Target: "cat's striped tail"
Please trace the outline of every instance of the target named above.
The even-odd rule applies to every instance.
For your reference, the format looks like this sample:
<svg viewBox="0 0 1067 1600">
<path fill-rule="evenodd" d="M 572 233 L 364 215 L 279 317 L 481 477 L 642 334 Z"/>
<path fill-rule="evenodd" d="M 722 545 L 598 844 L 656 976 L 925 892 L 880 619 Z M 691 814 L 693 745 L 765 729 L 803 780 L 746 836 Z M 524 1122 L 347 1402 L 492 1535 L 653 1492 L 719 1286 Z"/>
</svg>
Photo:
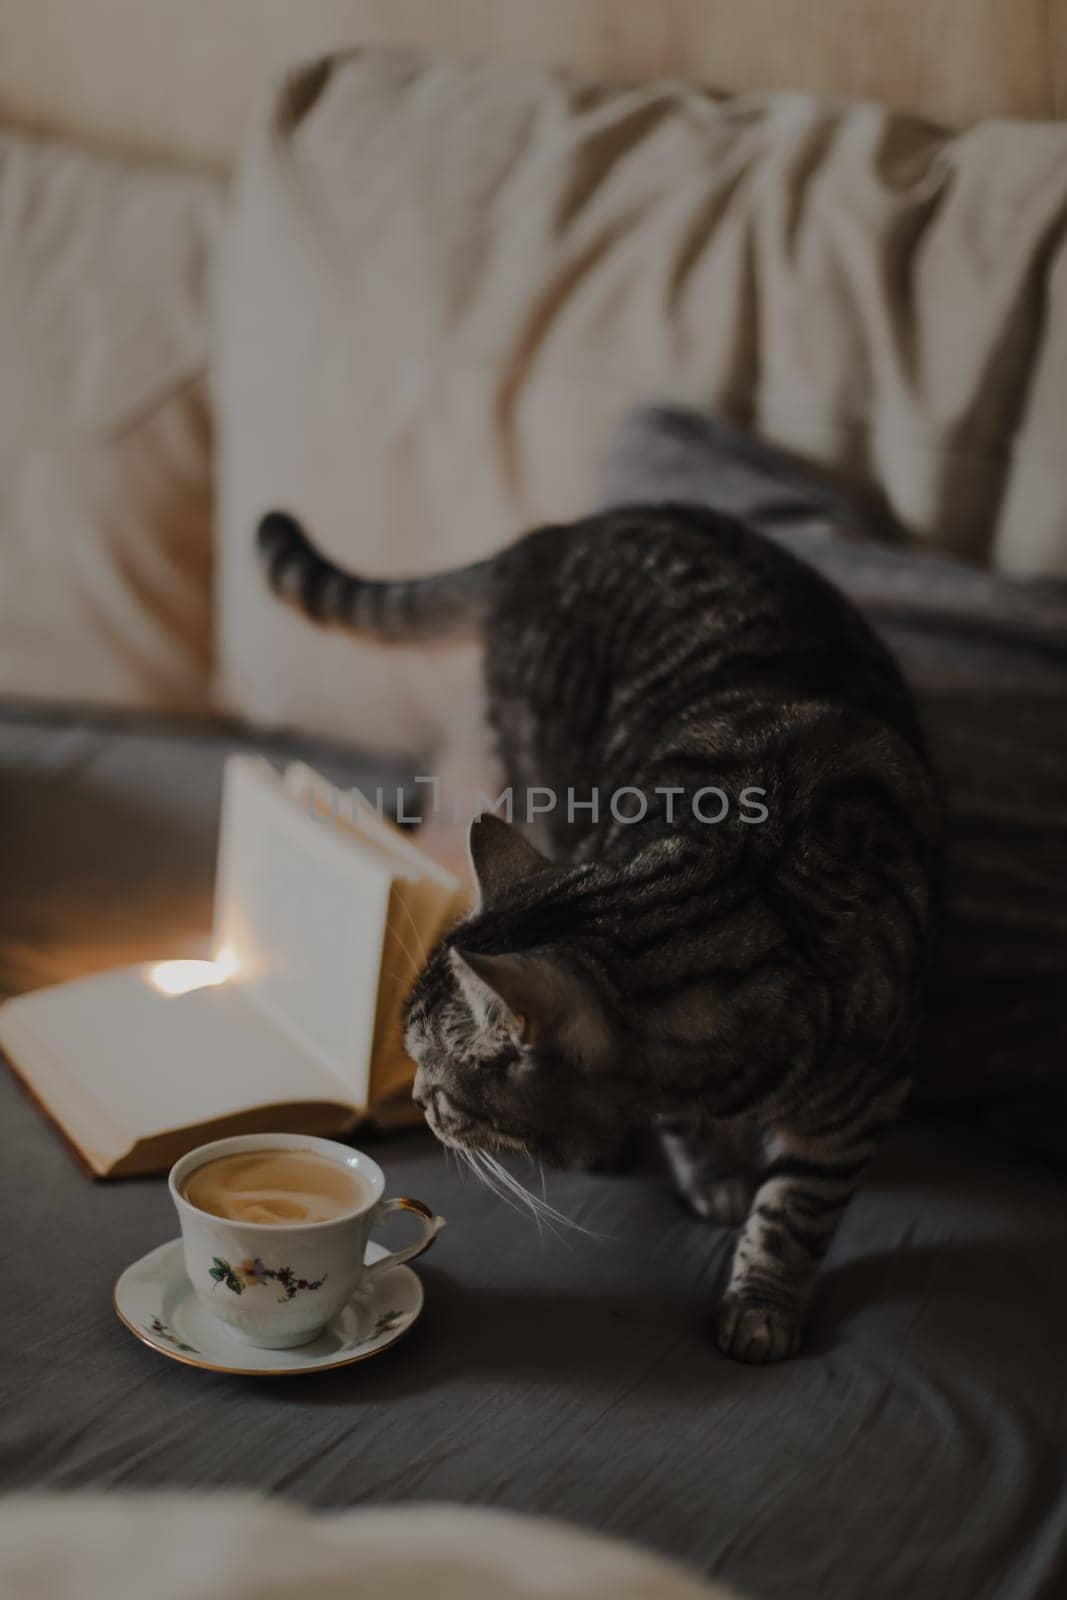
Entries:
<svg viewBox="0 0 1067 1600">
<path fill-rule="evenodd" d="M 343 570 L 320 553 L 312 544 L 297 521 L 285 512 L 273 511 L 262 517 L 257 534 L 258 551 L 272 590 L 316 623 L 339 625 L 384 642 L 418 642 L 478 633 L 487 609 L 491 560 L 418 579 L 368 580 Z"/>
</svg>

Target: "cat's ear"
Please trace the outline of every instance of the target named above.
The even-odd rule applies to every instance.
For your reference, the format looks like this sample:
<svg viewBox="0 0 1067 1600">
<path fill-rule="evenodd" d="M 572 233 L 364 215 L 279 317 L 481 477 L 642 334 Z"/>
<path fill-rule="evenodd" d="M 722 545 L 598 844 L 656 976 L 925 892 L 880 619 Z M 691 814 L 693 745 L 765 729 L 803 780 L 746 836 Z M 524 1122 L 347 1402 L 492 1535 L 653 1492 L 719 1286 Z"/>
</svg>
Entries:
<svg viewBox="0 0 1067 1600">
<path fill-rule="evenodd" d="M 452 948 L 450 952 L 454 971 L 475 1013 L 484 1016 L 494 1001 L 502 1004 L 517 1042 L 534 1047 L 555 1044 L 587 1059 L 603 1045 L 603 1029 L 596 1024 L 596 1005 L 586 985 L 552 957 L 535 952 L 497 955 Z"/>
<path fill-rule="evenodd" d="M 517 828 L 491 813 L 484 813 L 471 822 L 468 839 L 469 854 L 477 892 L 478 909 L 496 899 L 509 888 L 529 875 L 550 865 L 547 859 L 531 845 Z"/>
</svg>

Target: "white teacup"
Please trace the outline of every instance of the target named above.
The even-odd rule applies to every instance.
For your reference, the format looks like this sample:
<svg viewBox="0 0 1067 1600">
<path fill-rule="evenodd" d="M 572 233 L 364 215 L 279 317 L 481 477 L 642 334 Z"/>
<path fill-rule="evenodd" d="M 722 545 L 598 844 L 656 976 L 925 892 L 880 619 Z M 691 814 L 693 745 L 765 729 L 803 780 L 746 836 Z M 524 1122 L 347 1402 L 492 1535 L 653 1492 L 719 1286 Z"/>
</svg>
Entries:
<svg viewBox="0 0 1067 1600">
<path fill-rule="evenodd" d="M 169 1172 L 169 1188 L 180 1219 L 187 1275 L 202 1305 L 244 1343 L 268 1349 L 290 1348 L 310 1342 L 372 1276 L 421 1255 L 445 1224 L 419 1201 L 405 1198 L 382 1199 L 386 1180 L 380 1167 L 366 1154 L 330 1140 L 296 1135 L 259 1134 L 231 1137 L 200 1146 L 180 1159 Z M 181 1191 L 194 1171 L 204 1163 L 240 1153 L 287 1149 L 313 1152 L 356 1173 L 369 1197 L 352 1211 L 326 1221 L 282 1225 L 230 1221 L 195 1207 Z M 412 1211 L 421 1221 L 421 1237 L 413 1244 L 367 1266 L 364 1255 L 372 1229 L 383 1217 L 399 1210 Z"/>
</svg>

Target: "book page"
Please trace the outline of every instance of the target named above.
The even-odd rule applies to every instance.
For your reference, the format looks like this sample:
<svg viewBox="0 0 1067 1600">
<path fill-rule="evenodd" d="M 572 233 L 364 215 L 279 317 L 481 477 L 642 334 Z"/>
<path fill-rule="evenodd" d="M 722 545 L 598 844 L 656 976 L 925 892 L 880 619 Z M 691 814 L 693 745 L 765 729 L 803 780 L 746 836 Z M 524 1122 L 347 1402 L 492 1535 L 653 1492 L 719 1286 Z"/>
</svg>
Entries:
<svg viewBox="0 0 1067 1600">
<path fill-rule="evenodd" d="M 410 1087 L 415 1068 L 402 1047 L 402 1006 L 416 976 L 447 926 L 467 910 L 465 889 L 456 876 L 420 848 L 416 838 L 379 814 L 357 790 L 342 793 L 304 763 L 293 763 L 285 770 L 284 785 L 291 798 L 324 825 L 346 830 L 387 857 L 394 872 L 383 943 L 372 1056 L 370 1101 L 403 1095 Z"/>
<path fill-rule="evenodd" d="M 403 1048 L 403 1007 L 412 984 L 438 940 L 459 914 L 459 883 L 449 874 L 453 887 L 428 879 L 394 880 L 384 945 L 372 1068 L 372 1099 L 394 1098 L 411 1088 L 415 1067 Z"/>
<path fill-rule="evenodd" d="M 346 830 L 314 818 L 288 794 L 277 772 L 258 758 L 233 757 L 227 766 L 216 902 L 215 953 L 235 961 L 237 982 L 245 994 L 335 1076 L 344 1097 L 355 1109 L 367 1106 L 370 1089 L 370 1068 L 384 936 L 394 867 L 387 857 Z"/>
<path fill-rule="evenodd" d="M 227 1117 L 253 1108 L 299 1101 L 338 1104 L 344 1099 L 336 1081 L 318 1062 L 264 1016 L 231 981 L 179 994 L 165 994 L 154 979 L 158 970 L 187 963 L 159 963 L 98 974 L 17 997 L 0 1008 L 0 1041 L 36 1096 L 98 1169 L 107 1170 L 135 1143 L 185 1126 Z"/>
<path fill-rule="evenodd" d="M 291 762 L 285 770 L 283 782 L 287 794 L 306 811 L 318 819 L 349 829 L 367 844 L 384 851 L 391 860 L 405 866 L 408 876 L 428 877 L 458 897 L 462 886 L 456 876 L 420 846 L 417 832 L 403 828 L 378 812 L 358 789 L 341 791 L 304 762 Z"/>
</svg>

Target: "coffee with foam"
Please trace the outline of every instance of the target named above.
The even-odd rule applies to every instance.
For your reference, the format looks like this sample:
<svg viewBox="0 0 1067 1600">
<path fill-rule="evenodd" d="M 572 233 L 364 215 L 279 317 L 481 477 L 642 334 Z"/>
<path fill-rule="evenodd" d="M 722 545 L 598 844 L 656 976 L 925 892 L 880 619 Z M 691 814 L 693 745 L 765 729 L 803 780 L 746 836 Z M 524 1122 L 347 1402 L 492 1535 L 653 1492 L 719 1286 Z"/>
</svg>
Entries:
<svg viewBox="0 0 1067 1600">
<path fill-rule="evenodd" d="M 266 1149 L 232 1154 L 209 1161 L 194 1170 L 182 1186 L 182 1197 L 200 1210 L 232 1222 L 292 1226 L 328 1221 L 360 1211 L 370 1202 L 373 1192 L 369 1184 L 350 1168 L 305 1149 Z"/>
</svg>

